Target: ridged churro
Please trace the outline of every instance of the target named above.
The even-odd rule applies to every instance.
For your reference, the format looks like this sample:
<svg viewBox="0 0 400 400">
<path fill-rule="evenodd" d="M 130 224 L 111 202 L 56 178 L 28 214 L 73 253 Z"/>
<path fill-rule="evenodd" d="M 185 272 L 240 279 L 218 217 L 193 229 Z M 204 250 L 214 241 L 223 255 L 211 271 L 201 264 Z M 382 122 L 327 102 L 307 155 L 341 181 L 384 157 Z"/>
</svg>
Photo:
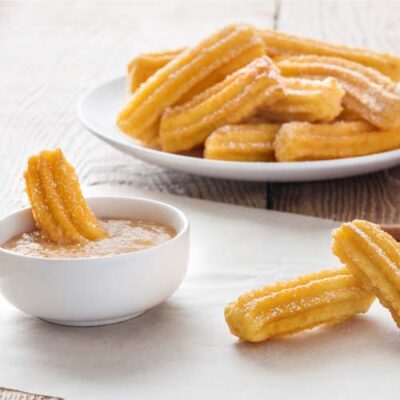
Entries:
<svg viewBox="0 0 400 400">
<path fill-rule="evenodd" d="M 344 106 L 350 110 L 356 112 L 361 118 L 382 129 L 388 129 L 400 127 L 400 90 L 394 82 L 384 75 L 373 69 L 354 62 L 338 58 L 318 56 L 293 56 L 283 58 L 276 62 L 278 66 L 284 76 L 320 79 L 326 77 L 332 77 L 338 80 L 340 84 L 346 92 L 343 102 Z"/>
<path fill-rule="evenodd" d="M 333 241 L 332 248 L 334 253 L 363 284 L 365 288 L 375 294 L 378 298 L 381 304 L 389 310 L 398 327 L 400 327 L 400 245 L 392 236 L 382 230 L 379 226 L 367 221 L 360 220 L 356 220 L 350 223 L 346 223 L 333 232 Z"/>
<path fill-rule="evenodd" d="M 227 125 L 220 128 L 215 131 L 209 136 L 205 142 L 204 158 L 209 159 L 237 161 L 274 161 L 273 141 L 277 132 L 280 128 L 280 124 L 243 124 L 241 125 Z"/>
<path fill-rule="evenodd" d="M 29 158 L 28 167 L 24 174 L 27 192 L 32 209 L 33 216 L 36 224 L 41 230 L 44 235 L 54 242 L 60 244 L 83 243 L 89 240 L 96 240 L 106 237 L 107 233 L 101 228 L 95 216 L 87 204 L 81 192 L 78 179 L 73 168 L 64 157 L 60 149 L 52 151 L 43 151 L 39 154 Z"/>
<path fill-rule="evenodd" d="M 158 70 L 163 67 L 172 60 L 178 55 L 184 51 L 184 49 L 179 49 L 175 50 L 150 53 L 146 53 L 140 54 L 132 59 L 128 66 L 128 70 L 129 88 L 132 93 L 144 82 L 152 75 Z"/>
<path fill-rule="evenodd" d="M 280 77 L 276 69 L 268 57 L 264 56 L 254 61 L 241 69 L 230 75 L 223 81 L 200 94 L 190 101 L 182 105 L 167 109 L 163 115 L 160 127 L 160 138 L 163 151 L 176 152 L 189 150 L 203 143 L 214 130 L 224 125 L 237 123 L 251 115 L 262 104 L 271 104 L 280 99 L 283 93 Z"/>
<path fill-rule="evenodd" d="M 243 56 L 247 62 L 250 49 L 259 48 L 263 53 L 261 40 L 250 25 L 230 25 L 195 46 L 184 51 L 146 80 L 132 95 L 127 106 L 121 112 L 118 117 L 117 123 L 121 130 L 137 139 L 147 143 L 153 141 L 156 130 L 148 129 L 155 124 L 165 109 L 175 104 L 193 88 L 209 78 L 216 71 L 229 64 L 242 66 L 241 60 Z"/>
<path fill-rule="evenodd" d="M 225 77 L 246 65 L 253 60 L 262 56 L 265 54 L 264 48 L 261 43 L 251 47 L 229 63 L 223 65 L 217 69 L 205 79 L 201 81 L 185 94 L 176 104 L 181 104 L 186 102 L 201 92 L 222 81 Z M 130 86 L 132 93 L 146 80 L 159 69 L 173 59 L 179 52 L 179 50 L 167 52 L 142 54 L 131 61 L 128 68 L 128 75 L 130 79 Z"/>
<path fill-rule="evenodd" d="M 231 333 L 244 340 L 252 342 L 258 342 L 277 337 L 293 334 L 325 324 L 341 322 L 358 313 L 363 313 L 367 311 L 374 300 L 374 296 L 364 289 L 359 280 L 350 273 L 347 268 L 335 270 L 328 270 L 303 276 L 292 280 L 253 290 L 240 296 L 236 301 L 228 305 L 225 309 L 225 318 Z"/>
<path fill-rule="evenodd" d="M 273 57 L 291 55 L 313 55 L 337 57 L 355 62 L 374 68 L 395 81 L 400 81 L 400 57 L 395 55 L 385 53 L 381 53 L 368 50 L 348 47 L 341 45 L 330 44 L 319 40 L 311 39 L 288 34 L 274 30 L 263 29 L 258 31 L 265 44 L 267 54 Z"/>
<path fill-rule="evenodd" d="M 297 78 L 286 78 L 284 81 L 284 88 L 285 96 L 277 102 L 267 107 L 264 107 L 259 110 L 259 115 L 269 121 L 279 121 L 283 122 L 290 121 L 329 122 L 335 119 L 342 111 L 341 105 L 345 92 L 338 82 L 335 79 L 329 78 L 321 80 L 312 80 Z"/>
<path fill-rule="evenodd" d="M 306 161 L 343 158 L 353 157 L 377 153 L 394 149 L 400 147 L 400 129 L 395 130 L 379 131 L 368 123 L 359 121 L 355 122 L 340 121 L 330 124 L 313 124 L 305 122 L 293 122 L 283 124 L 274 141 L 275 154 L 277 161 Z"/>
</svg>

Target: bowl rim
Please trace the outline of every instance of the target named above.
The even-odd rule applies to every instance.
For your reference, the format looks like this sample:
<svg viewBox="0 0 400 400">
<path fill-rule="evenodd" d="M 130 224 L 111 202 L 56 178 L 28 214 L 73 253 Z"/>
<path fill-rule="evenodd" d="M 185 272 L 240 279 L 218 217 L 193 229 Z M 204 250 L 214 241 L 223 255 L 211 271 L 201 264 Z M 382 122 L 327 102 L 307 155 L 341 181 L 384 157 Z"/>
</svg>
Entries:
<svg viewBox="0 0 400 400">
<path fill-rule="evenodd" d="M 143 249 L 115 255 L 109 255 L 90 257 L 62 258 L 60 257 L 42 257 L 23 254 L 3 248 L 2 246 L 5 242 L 0 243 L 0 255 L 2 254 L 19 258 L 26 260 L 42 261 L 48 263 L 65 263 L 72 264 L 86 262 L 88 264 L 94 261 L 105 261 L 109 260 L 140 257 L 145 253 L 153 253 L 175 242 L 188 233 L 190 226 L 189 221 L 185 213 L 178 208 L 162 201 L 150 199 L 144 197 L 122 196 L 85 196 L 86 200 L 114 201 L 117 200 L 139 201 L 151 204 L 157 207 L 168 209 L 174 213 L 183 224 L 182 228 L 177 233 L 174 237 L 160 244 Z M 31 207 L 29 206 L 11 212 L 0 218 L 0 229 L 5 220 L 11 217 L 31 211 Z"/>
</svg>

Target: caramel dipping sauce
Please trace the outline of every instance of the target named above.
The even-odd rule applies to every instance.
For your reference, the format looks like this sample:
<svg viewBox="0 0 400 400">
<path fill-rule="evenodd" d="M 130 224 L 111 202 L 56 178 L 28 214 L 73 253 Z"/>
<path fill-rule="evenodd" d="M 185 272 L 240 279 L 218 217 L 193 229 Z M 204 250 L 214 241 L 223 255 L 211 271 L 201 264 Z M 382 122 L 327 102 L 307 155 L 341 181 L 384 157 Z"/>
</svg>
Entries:
<svg viewBox="0 0 400 400">
<path fill-rule="evenodd" d="M 117 219 L 112 219 L 104 218 L 100 220 L 102 227 L 108 232 L 109 237 L 96 241 L 89 241 L 83 244 L 60 245 L 52 242 L 45 238 L 38 229 L 16 236 L 4 243 L 1 247 L 10 251 L 24 255 L 47 258 L 86 258 L 125 254 L 153 247 L 163 243 L 171 239 L 176 236 L 176 231 L 171 227 L 157 222 L 145 220 Z"/>
</svg>

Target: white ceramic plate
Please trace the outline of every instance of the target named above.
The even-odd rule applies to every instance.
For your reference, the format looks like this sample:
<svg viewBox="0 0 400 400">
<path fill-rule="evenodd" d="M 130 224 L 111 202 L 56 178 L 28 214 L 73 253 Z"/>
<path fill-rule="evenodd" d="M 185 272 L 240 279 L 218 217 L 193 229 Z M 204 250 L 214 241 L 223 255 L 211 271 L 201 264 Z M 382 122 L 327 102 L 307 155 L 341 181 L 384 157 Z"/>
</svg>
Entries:
<svg viewBox="0 0 400 400">
<path fill-rule="evenodd" d="M 118 113 L 126 102 L 129 96 L 125 79 L 121 77 L 100 85 L 87 93 L 81 98 L 78 108 L 79 117 L 86 128 L 96 136 L 109 144 L 125 153 L 156 165 L 195 174 L 217 178 L 251 181 L 307 181 L 340 178 L 374 172 L 400 164 L 400 149 L 374 155 L 335 160 L 304 162 L 276 163 L 218 161 L 167 153 L 143 147 L 134 140 L 121 132 L 115 124 Z"/>
</svg>

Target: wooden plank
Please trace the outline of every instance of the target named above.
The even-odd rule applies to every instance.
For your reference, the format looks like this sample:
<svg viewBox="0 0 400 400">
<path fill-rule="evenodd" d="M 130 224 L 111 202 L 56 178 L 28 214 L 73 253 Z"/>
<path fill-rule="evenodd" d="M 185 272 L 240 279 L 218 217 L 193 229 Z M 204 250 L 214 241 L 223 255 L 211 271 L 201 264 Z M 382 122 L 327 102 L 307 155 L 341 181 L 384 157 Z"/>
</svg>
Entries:
<svg viewBox="0 0 400 400">
<path fill-rule="evenodd" d="M 393 223 L 399 222 L 400 218 L 399 200 L 400 196 L 400 168 L 395 168 L 390 170 L 365 176 L 333 181 L 309 183 L 289 184 L 273 184 L 270 191 L 273 197 L 269 199 L 270 208 L 277 210 L 292 212 L 339 220 L 349 220 L 355 218 L 365 218 L 376 222 Z M 397 22 L 400 14 L 400 3 L 392 1 L 367 2 L 363 1 L 340 2 L 288 1 L 283 0 L 281 4 L 277 18 L 277 29 L 301 35 L 323 39 L 333 42 L 374 49 L 380 51 L 389 51 L 400 54 L 400 27 Z"/>
<path fill-rule="evenodd" d="M 0 387 L 0 400 L 63 400 L 63 399 L 45 395 L 41 395 L 32 393 L 24 392 L 17 390 L 6 388 Z"/>
<path fill-rule="evenodd" d="M 23 192 L 22 174 L 28 156 L 45 148 L 61 147 L 76 168 L 83 185 L 95 185 L 103 182 L 124 184 L 190 196 L 258 207 L 265 207 L 266 193 L 264 184 L 213 180 L 162 169 L 127 157 L 92 137 L 80 124 L 76 115 L 76 101 L 86 89 L 100 82 L 124 73 L 127 62 L 135 53 L 177 47 L 194 42 L 226 23 L 243 20 L 267 27 L 272 26 L 275 8 L 275 2 L 255 1 L 229 3 L 228 13 L 226 2 L 140 2 L 113 1 L 97 2 L 69 1 L 54 2 L 50 0 L 40 1 L 2 2 L 0 6 L 0 44 L 2 61 L 0 65 L 0 101 L 2 105 L 0 112 L 0 182 L 2 189 L 0 200 L 0 215 L 27 203 Z"/>
</svg>

